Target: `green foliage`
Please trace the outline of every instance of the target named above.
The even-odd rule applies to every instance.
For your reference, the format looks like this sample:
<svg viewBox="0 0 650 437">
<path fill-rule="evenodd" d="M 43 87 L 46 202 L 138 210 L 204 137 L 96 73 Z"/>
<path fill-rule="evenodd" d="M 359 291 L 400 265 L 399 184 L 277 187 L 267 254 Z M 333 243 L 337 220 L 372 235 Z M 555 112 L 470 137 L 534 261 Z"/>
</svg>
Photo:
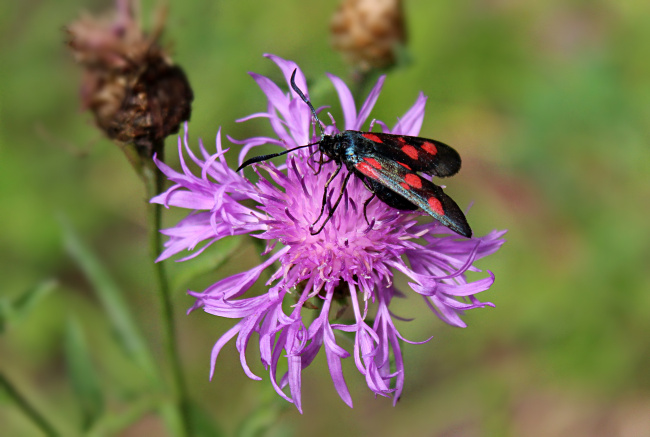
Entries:
<svg viewBox="0 0 650 437">
<path fill-rule="evenodd" d="M 68 376 L 82 410 L 83 421 L 82 426 L 83 430 L 87 430 L 95 423 L 102 413 L 104 409 L 104 403 L 103 394 L 96 371 L 91 359 L 91 355 L 88 344 L 85 338 L 82 327 L 79 322 L 72 318 L 68 321 L 64 341 L 64 351 L 66 359 L 68 372 Z"/>
<path fill-rule="evenodd" d="M 154 383 L 159 377 L 146 343 L 143 339 L 119 288 L 100 261 L 79 238 L 69 224 L 63 220 L 65 246 L 67 251 L 75 260 L 92 285 L 92 289 L 96 294 L 110 322 L 111 327 L 118 343 L 122 348 L 125 354 L 135 362 Z"/>
<path fill-rule="evenodd" d="M 56 287 L 56 281 L 52 280 L 48 280 L 35 285 L 13 300 L 6 296 L 0 296 L 0 335 L 4 334 L 11 326 L 19 324 L 21 320 L 28 316 L 35 306 L 39 304 L 43 298 L 52 292 Z"/>
</svg>

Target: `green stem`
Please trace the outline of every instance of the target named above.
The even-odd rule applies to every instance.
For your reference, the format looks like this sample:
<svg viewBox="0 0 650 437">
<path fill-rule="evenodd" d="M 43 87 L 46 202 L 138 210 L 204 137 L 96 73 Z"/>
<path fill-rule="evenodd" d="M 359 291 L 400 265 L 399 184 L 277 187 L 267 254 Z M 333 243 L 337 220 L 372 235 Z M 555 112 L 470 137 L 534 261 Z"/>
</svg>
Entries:
<svg viewBox="0 0 650 437">
<path fill-rule="evenodd" d="M 4 374 L 0 372 L 0 387 L 3 387 L 8 394 L 14 401 L 18 407 L 18 408 L 22 410 L 41 431 L 48 436 L 55 437 L 61 436 L 55 429 L 36 409 L 25 397 L 21 395 L 13 384 L 6 378 Z"/>
<path fill-rule="evenodd" d="M 154 266 L 160 303 L 162 328 L 163 345 L 167 361 L 170 367 L 172 388 L 181 422 L 181 436 L 193 436 L 191 427 L 189 398 L 181 367 L 180 356 L 177 349 L 175 323 L 169 283 L 165 262 L 154 262 Z M 154 261 L 162 251 L 162 236 L 160 232 L 162 221 L 162 205 L 155 203 L 150 203 L 149 209 L 150 247 L 151 255 Z M 150 199 L 163 191 L 165 179 L 163 173 L 159 171 L 152 160 L 147 160 L 142 169 L 142 175 L 147 189 L 147 199 Z M 164 148 L 161 143 L 157 149 L 157 157 L 160 161 L 164 161 Z"/>
</svg>

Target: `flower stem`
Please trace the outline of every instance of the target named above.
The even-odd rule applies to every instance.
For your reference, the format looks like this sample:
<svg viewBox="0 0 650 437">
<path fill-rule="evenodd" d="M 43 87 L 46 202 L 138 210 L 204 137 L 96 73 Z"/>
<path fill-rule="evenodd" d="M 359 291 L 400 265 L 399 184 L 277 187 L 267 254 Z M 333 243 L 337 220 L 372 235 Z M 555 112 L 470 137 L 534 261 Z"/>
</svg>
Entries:
<svg viewBox="0 0 650 437">
<path fill-rule="evenodd" d="M 3 373 L 0 372 L 0 385 L 15 403 L 31 420 L 45 435 L 53 437 L 61 436 L 50 423 L 36 409 L 16 388 L 6 377 Z"/>
<path fill-rule="evenodd" d="M 154 264 L 161 314 L 163 345 L 167 362 L 170 367 L 172 390 L 181 422 L 180 436 L 192 436 L 189 398 L 181 367 L 180 356 L 177 349 L 175 323 L 169 283 L 165 262 L 154 262 L 161 252 L 162 246 L 162 236 L 160 232 L 162 221 L 162 205 L 152 202 L 149 206 L 150 250 Z M 147 160 L 142 167 L 142 177 L 146 186 L 147 200 L 162 192 L 165 180 L 164 176 L 156 166 L 153 160 Z M 160 161 L 164 161 L 164 147 L 161 143 L 157 148 L 157 157 Z"/>
</svg>

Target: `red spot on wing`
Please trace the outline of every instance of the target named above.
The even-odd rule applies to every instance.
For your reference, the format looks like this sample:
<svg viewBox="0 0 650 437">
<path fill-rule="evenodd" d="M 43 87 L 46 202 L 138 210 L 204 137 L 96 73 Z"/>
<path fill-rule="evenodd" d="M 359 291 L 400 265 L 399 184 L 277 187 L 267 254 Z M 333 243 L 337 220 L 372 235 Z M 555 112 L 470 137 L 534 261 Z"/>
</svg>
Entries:
<svg viewBox="0 0 650 437">
<path fill-rule="evenodd" d="M 381 169 L 382 167 L 382 166 L 376 159 L 368 157 L 369 158 L 364 158 L 364 161 L 373 167 L 377 169 Z"/>
<path fill-rule="evenodd" d="M 397 163 L 409 170 L 412 170 L 411 167 L 403 163 L 399 162 Z"/>
<path fill-rule="evenodd" d="M 428 142 L 424 142 L 421 147 L 426 152 L 431 155 L 436 155 L 437 153 L 437 147 L 433 143 L 426 141 Z"/>
<path fill-rule="evenodd" d="M 412 188 L 406 183 L 403 182 L 399 184 L 400 186 L 406 190 L 410 190 Z"/>
<path fill-rule="evenodd" d="M 415 174 L 411 173 L 404 175 L 404 179 L 406 183 L 412 187 L 419 189 L 422 188 L 422 181 L 420 177 Z"/>
<path fill-rule="evenodd" d="M 428 202 L 429 205 L 433 211 L 439 215 L 443 216 L 445 215 L 444 210 L 440 201 L 436 198 L 432 196 L 433 197 L 429 197 Z"/>
<path fill-rule="evenodd" d="M 372 178 L 376 178 L 377 176 L 376 169 L 372 166 L 365 162 L 361 162 L 357 164 L 356 163 L 355 168 L 358 170 L 363 174 Z"/>
<path fill-rule="evenodd" d="M 363 133 L 362 136 L 374 142 L 381 143 L 383 143 L 383 141 L 376 135 L 372 133 Z"/>
<path fill-rule="evenodd" d="M 418 153 L 414 146 L 408 145 L 406 145 L 401 148 L 402 152 L 403 152 L 413 160 L 417 160 L 418 158 Z"/>
</svg>

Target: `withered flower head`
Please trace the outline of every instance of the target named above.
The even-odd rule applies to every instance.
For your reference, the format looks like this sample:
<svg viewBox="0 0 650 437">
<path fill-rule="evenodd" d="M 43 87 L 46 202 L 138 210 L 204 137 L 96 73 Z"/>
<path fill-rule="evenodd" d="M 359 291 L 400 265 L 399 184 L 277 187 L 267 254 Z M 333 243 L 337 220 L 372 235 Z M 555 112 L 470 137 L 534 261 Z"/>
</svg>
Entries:
<svg viewBox="0 0 650 437">
<path fill-rule="evenodd" d="M 84 108 L 92 111 L 98 126 L 108 137 L 121 143 L 135 145 L 139 156 L 151 157 L 157 150 L 166 136 L 178 132 L 181 123 L 190 118 L 193 94 L 186 76 L 182 69 L 174 64 L 157 42 L 162 30 L 162 20 L 151 35 L 144 34 L 133 14 L 130 0 L 117 0 L 115 12 L 98 17 L 86 14 L 65 28 L 69 36 L 68 44 L 78 61 L 85 69 L 82 87 L 82 103 Z"/>
<path fill-rule="evenodd" d="M 406 35 L 401 0 L 343 0 L 331 21 L 332 43 L 334 48 L 342 53 L 346 61 L 362 71 L 366 71 L 372 68 L 384 68 L 393 65 L 396 60 L 396 49 L 406 42 Z"/>
</svg>

